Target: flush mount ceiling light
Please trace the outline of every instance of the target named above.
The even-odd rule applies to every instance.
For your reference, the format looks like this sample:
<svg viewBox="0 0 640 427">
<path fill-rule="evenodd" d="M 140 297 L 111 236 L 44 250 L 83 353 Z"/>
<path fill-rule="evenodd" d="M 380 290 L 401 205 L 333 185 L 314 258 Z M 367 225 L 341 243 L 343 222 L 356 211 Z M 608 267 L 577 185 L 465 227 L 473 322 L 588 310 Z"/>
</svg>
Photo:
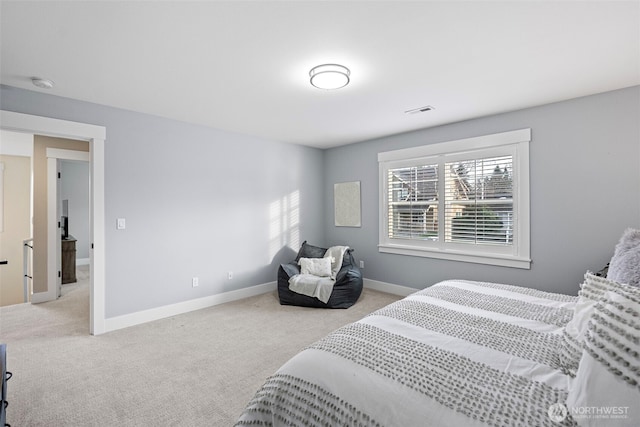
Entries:
<svg viewBox="0 0 640 427">
<path fill-rule="evenodd" d="M 54 82 L 50 80 L 46 79 L 38 78 L 34 77 L 32 78 L 31 79 L 33 84 L 38 87 L 41 88 L 45 89 L 49 89 L 53 88 L 54 84 Z"/>
<path fill-rule="evenodd" d="M 315 87 L 327 90 L 338 89 L 346 86 L 349 82 L 350 70 L 342 65 L 334 64 L 322 64 L 324 65 L 319 65 L 311 69 L 309 73 L 310 77 L 310 83 Z"/>
</svg>

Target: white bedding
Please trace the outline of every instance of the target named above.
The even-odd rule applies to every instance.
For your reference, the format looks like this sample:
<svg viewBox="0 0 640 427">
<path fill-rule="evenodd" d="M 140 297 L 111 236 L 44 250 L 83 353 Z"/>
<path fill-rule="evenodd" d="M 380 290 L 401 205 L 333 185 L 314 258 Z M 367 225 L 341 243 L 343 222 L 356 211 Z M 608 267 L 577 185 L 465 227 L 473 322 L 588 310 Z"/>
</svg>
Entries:
<svg viewBox="0 0 640 427">
<path fill-rule="evenodd" d="M 560 371 L 557 353 L 563 326 L 570 320 L 577 298 L 514 286 L 456 280 L 442 282 L 381 309 L 355 323 L 342 327 L 295 356 L 270 377 L 249 403 L 236 425 L 425 426 L 480 426 L 491 425 L 554 426 L 575 424 L 569 415 L 562 423 L 552 422 L 547 412 L 552 404 L 566 401 L 570 378 Z"/>
</svg>

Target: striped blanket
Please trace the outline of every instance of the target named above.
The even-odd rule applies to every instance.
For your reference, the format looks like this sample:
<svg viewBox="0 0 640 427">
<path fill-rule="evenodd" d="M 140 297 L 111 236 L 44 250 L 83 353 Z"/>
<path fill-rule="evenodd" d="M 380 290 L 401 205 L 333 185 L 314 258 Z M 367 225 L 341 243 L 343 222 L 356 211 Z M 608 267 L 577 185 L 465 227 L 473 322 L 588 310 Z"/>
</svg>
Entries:
<svg viewBox="0 0 640 427">
<path fill-rule="evenodd" d="M 560 423 L 554 422 L 548 414 L 553 404 L 565 402 L 570 380 L 560 369 L 557 354 L 563 327 L 571 318 L 577 298 L 509 285 L 453 280 L 440 283 L 387 306 L 356 322 L 340 328 L 296 355 L 269 378 L 248 404 L 236 425 L 425 426 L 545 426 L 574 425 L 570 416 Z"/>
</svg>

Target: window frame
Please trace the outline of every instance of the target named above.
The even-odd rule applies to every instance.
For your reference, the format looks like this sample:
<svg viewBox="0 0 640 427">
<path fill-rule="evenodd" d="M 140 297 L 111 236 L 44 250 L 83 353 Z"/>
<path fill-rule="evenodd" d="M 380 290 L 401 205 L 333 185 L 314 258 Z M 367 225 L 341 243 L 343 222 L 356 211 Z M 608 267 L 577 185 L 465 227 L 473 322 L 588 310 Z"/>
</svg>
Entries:
<svg viewBox="0 0 640 427">
<path fill-rule="evenodd" d="M 529 269 L 531 264 L 530 253 L 530 203 L 529 168 L 529 145 L 531 138 L 531 129 L 523 129 L 432 144 L 423 146 L 378 153 L 379 171 L 379 252 L 484 264 Z M 443 232 L 444 228 L 444 208 L 446 203 L 444 197 L 444 163 L 471 157 L 477 159 L 494 156 L 498 154 L 513 155 L 513 242 L 512 246 L 473 245 L 445 241 Z M 388 237 L 388 170 L 397 168 L 424 165 L 438 163 L 438 215 L 439 239 L 435 241 L 412 239 L 392 238 Z"/>
</svg>

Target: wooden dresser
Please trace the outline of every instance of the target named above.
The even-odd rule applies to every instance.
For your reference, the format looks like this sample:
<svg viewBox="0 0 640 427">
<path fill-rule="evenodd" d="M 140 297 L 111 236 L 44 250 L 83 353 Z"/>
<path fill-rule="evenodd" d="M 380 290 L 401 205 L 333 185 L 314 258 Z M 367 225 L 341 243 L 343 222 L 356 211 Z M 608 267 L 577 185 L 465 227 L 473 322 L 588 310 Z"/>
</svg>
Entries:
<svg viewBox="0 0 640 427">
<path fill-rule="evenodd" d="M 76 240 L 70 234 L 68 238 L 61 241 L 62 248 L 61 253 L 62 284 L 72 283 L 77 281 L 76 276 Z"/>
</svg>

